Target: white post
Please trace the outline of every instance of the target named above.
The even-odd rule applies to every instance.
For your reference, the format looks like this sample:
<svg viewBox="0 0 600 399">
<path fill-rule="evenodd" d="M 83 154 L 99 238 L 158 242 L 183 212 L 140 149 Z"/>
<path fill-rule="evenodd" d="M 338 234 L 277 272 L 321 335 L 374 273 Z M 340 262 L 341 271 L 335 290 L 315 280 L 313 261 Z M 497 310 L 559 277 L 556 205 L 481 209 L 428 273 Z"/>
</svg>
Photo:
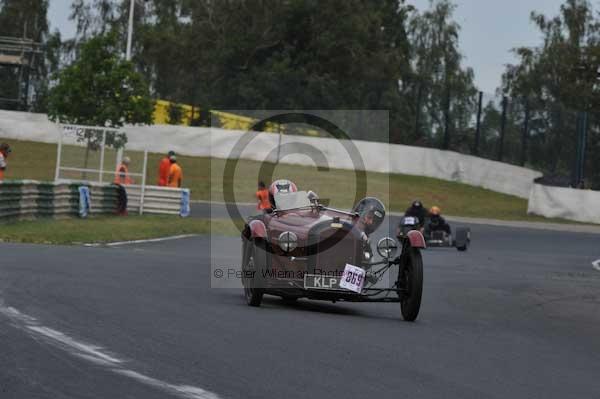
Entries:
<svg viewBox="0 0 600 399">
<path fill-rule="evenodd" d="M 132 42 L 133 30 L 134 14 L 135 4 L 135 0 L 130 0 L 130 8 L 129 17 L 128 32 L 127 41 L 126 56 L 126 60 L 129 61 L 131 60 Z"/>
<path fill-rule="evenodd" d="M 142 180 L 140 198 L 140 202 L 139 215 L 143 215 L 144 202 L 146 185 L 146 176 L 147 166 L 148 152 L 146 149 L 144 152 L 143 170 L 142 175 Z"/>
<path fill-rule="evenodd" d="M 106 130 L 103 130 L 103 135 L 102 139 L 100 164 L 99 181 L 101 183 L 103 182 L 104 164 L 105 151 L 106 135 L 107 134 Z"/>
<path fill-rule="evenodd" d="M 60 130 L 59 137 L 57 153 L 56 167 L 55 172 L 55 182 L 57 182 L 60 176 L 60 166 L 62 151 L 62 144 L 64 131 L 62 126 L 58 125 Z"/>
<path fill-rule="evenodd" d="M 281 148 L 282 136 L 281 124 L 278 124 L 278 134 L 279 132 L 278 142 L 277 155 L 276 164 L 279 164 L 280 158 L 280 152 Z"/>
<path fill-rule="evenodd" d="M 123 155 L 123 148 L 125 147 L 120 147 L 117 151 L 116 159 L 116 163 L 114 168 L 115 170 L 118 168 L 122 161 Z"/>
</svg>

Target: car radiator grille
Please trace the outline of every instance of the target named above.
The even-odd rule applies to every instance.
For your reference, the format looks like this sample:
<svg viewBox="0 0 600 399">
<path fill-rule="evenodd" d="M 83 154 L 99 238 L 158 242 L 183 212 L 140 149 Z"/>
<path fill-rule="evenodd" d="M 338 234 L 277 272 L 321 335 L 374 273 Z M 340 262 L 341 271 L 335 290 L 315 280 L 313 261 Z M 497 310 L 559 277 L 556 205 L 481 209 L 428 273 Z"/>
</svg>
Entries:
<svg viewBox="0 0 600 399">
<path fill-rule="evenodd" d="M 328 275 L 342 275 L 346 264 L 351 264 L 356 265 L 362 249 L 361 244 L 352 232 L 346 229 L 322 228 L 312 232 L 311 240 L 314 244 L 314 252 L 309 260 L 309 267 L 311 267 L 313 272 L 319 274 L 324 273 Z"/>
</svg>

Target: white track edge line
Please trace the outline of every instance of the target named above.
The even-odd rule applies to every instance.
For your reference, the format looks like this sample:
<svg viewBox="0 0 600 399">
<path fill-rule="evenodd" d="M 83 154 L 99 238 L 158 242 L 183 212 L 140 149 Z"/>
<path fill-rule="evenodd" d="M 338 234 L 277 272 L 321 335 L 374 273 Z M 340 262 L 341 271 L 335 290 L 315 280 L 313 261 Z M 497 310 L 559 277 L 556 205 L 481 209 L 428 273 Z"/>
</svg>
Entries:
<svg viewBox="0 0 600 399">
<path fill-rule="evenodd" d="M 104 243 L 93 243 L 83 244 L 84 246 L 89 247 L 109 247 L 129 245 L 140 244 L 161 242 L 175 240 L 190 238 L 200 236 L 197 234 L 188 234 L 184 235 L 181 235 L 162 237 L 150 239 L 146 239 L 125 241 L 114 242 Z"/>
<path fill-rule="evenodd" d="M 221 399 L 218 395 L 199 387 L 187 385 L 176 385 L 146 375 L 124 367 L 127 362 L 113 354 L 110 354 L 102 347 L 78 340 L 62 332 L 42 325 L 38 319 L 27 315 L 12 307 L 4 305 L 0 297 L 0 314 L 11 320 L 14 326 L 29 333 L 33 338 L 37 338 L 74 356 L 103 367 L 116 374 L 130 378 L 140 383 L 186 399 Z"/>
</svg>

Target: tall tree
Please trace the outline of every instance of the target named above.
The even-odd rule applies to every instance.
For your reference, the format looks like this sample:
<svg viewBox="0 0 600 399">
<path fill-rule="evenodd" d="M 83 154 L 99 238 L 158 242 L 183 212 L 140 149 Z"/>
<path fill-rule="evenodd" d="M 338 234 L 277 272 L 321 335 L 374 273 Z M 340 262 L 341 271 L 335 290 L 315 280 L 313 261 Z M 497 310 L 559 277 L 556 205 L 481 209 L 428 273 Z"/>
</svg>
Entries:
<svg viewBox="0 0 600 399">
<path fill-rule="evenodd" d="M 104 35 L 92 38 L 83 45 L 78 59 L 59 72 L 57 77 L 58 84 L 50 90 L 49 103 L 49 116 L 53 119 L 63 122 L 83 125 L 119 127 L 127 123 L 134 124 L 152 124 L 153 105 L 147 85 L 142 75 L 136 72 L 131 63 L 122 59 L 115 51 L 117 41 L 114 35 Z"/>
<path fill-rule="evenodd" d="M 576 113 L 582 111 L 591 112 L 590 135 L 588 157 L 588 175 L 596 187 L 600 187 L 600 170 L 593 165 L 599 165 L 600 141 L 600 93 L 597 82 L 598 70 L 600 63 L 600 21 L 594 12 L 590 3 L 585 0 L 567 0 L 561 7 L 558 15 L 551 18 L 535 12 L 531 13 L 531 19 L 542 35 L 542 43 L 535 48 L 523 47 L 514 50 L 519 57 L 519 63 L 508 67 L 503 77 L 503 91 L 515 98 L 527 98 L 531 109 L 532 128 L 531 133 L 532 144 L 529 156 L 533 165 L 553 174 L 569 175 L 574 163 L 575 148 L 577 140 L 576 130 Z"/>
<path fill-rule="evenodd" d="M 398 82 L 409 69 L 408 46 L 405 30 L 407 7 L 398 0 L 366 2 L 360 0 L 320 2 L 313 0 L 244 0 L 222 1 L 200 0 L 151 0 L 142 8 L 135 9 L 140 19 L 136 21 L 134 63 L 147 77 L 156 96 L 177 102 L 193 104 L 202 108 L 256 109 L 265 108 L 335 108 L 390 109 L 398 124 L 406 117 L 406 101 L 399 91 Z M 129 1 L 89 0 L 74 0 L 73 17 L 78 23 L 78 40 L 110 30 L 123 37 L 127 12 L 123 5 Z"/>
<path fill-rule="evenodd" d="M 450 128 L 454 136 L 453 142 L 457 145 L 464 143 L 466 137 L 472 136 L 469 124 L 475 105 L 476 90 L 473 82 L 474 76 L 472 69 L 462 67 L 461 62 L 463 57 L 459 49 L 459 41 L 460 25 L 452 19 L 456 6 L 448 0 L 431 1 L 429 9 L 421 13 L 414 13 L 409 22 L 409 38 L 411 45 L 411 62 L 414 70 L 406 84 L 410 92 L 411 104 L 414 111 L 415 120 L 409 140 L 441 146 L 447 119 L 451 124 Z M 450 115 L 445 115 L 447 109 Z"/>
<path fill-rule="evenodd" d="M 48 114 L 51 119 L 58 122 L 77 124 L 77 125 L 119 127 L 125 124 L 152 124 L 153 102 L 150 97 L 148 87 L 142 75 L 135 71 L 131 62 L 123 60 L 116 51 L 117 41 L 114 33 L 95 37 L 82 44 L 78 59 L 60 71 L 56 79 L 58 83 L 49 91 Z M 102 130 L 84 130 L 78 132 L 78 141 L 86 143 L 86 149 L 83 169 L 87 169 L 90 151 L 98 150 L 102 141 Z M 124 134 L 108 133 L 104 144 L 118 149 L 125 144 L 127 139 Z"/>
</svg>

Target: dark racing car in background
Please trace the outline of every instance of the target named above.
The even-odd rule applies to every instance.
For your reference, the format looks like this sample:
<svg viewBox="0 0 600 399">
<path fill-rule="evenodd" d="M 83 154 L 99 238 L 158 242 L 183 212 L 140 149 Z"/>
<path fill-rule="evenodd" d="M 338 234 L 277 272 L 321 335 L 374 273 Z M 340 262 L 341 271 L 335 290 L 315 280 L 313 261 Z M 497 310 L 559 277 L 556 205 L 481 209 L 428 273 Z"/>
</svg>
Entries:
<svg viewBox="0 0 600 399">
<path fill-rule="evenodd" d="M 319 203 L 318 196 L 312 192 L 296 191 L 293 184 L 275 182 L 272 186 L 273 211 L 249 218 L 242 234 L 242 282 L 247 303 L 252 306 L 260 306 L 264 294 L 280 296 L 285 300 L 292 301 L 302 298 L 331 301 L 370 302 L 399 302 L 403 319 L 414 322 L 419 313 L 423 284 L 423 265 L 420 250 L 426 247 L 423 235 L 417 230 L 410 231 L 400 238 L 399 245 L 394 239 L 387 237 L 377 242 L 377 251 L 384 259 L 375 263 L 370 235 L 383 223 L 386 207 L 376 198 L 364 198 L 350 212 L 327 207 Z M 386 286 L 380 286 L 387 271 L 393 272 L 393 282 Z M 399 246 L 401 250 L 400 255 L 395 256 Z"/>
<path fill-rule="evenodd" d="M 422 231 L 425 239 L 427 247 L 449 247 L 453 247 L 462 252 L 467 251 L 471 241 L 471 232 L 469 228 L 461 227 L 456 228 L 454 234 L 449 229 L 438 229 L 431 225 L 430 221 L 426 219 L 423 223 L 417 217 L 411 216 L 406 216 L 401 218 L 397 231 L 397 236 L 400 240 L 412 231 L 417 230 Z"/>
</svg>

